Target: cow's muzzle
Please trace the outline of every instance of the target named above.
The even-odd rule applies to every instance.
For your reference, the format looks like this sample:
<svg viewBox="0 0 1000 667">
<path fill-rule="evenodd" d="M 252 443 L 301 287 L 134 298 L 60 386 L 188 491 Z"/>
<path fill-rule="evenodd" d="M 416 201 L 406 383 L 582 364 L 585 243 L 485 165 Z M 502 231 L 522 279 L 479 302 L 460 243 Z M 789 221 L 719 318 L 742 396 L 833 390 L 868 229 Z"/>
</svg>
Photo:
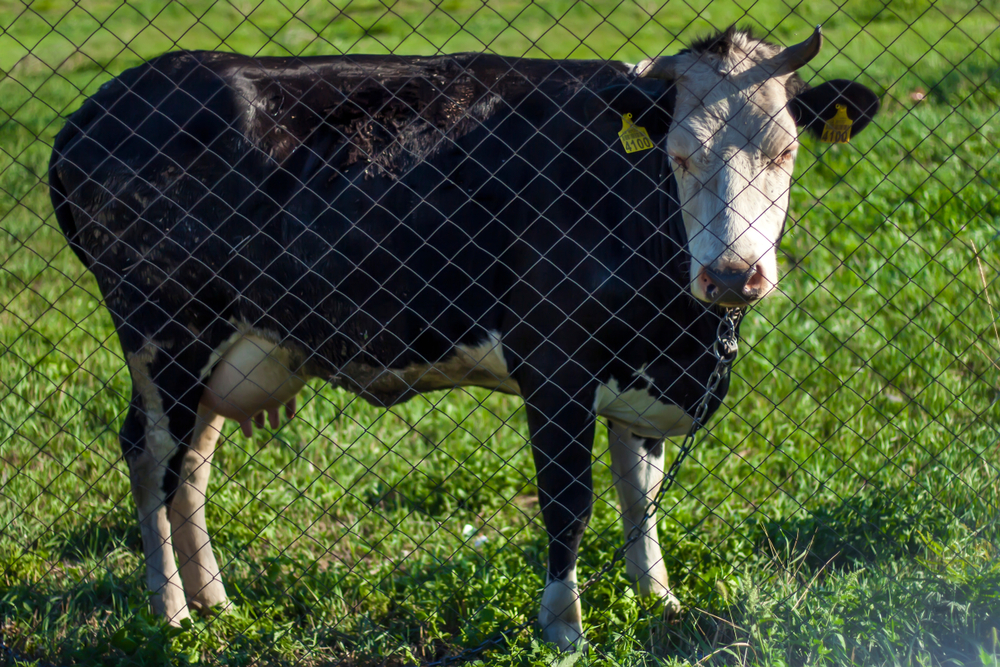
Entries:
<svg viewBox="0 0 1000 667">
<path fill-rule="evenodd" d="M 728 267 L 717 269 L 705 267 L 701 271 L 699 278 L 703 292 L 707 298 L 712 304 L 726 307 L 739 307 L 749 305 L 761 298 L 766 293 L 767 282 L 762 273 L 757 267 L 751 267 L 741 270 Z"/>
</svg>

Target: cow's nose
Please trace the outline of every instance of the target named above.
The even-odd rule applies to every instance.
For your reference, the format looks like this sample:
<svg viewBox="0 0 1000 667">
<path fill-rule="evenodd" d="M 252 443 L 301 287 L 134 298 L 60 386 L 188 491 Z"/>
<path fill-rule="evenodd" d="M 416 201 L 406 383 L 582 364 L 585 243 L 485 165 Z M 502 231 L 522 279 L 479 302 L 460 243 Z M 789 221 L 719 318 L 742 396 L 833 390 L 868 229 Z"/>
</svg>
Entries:
<svg viewBox="0 0 1000 667">
<path fill-rule="evenodd" d="M 703 268 L 702 278 L 706 296 L 713 304 L 731 307 L 735 307 L 748 305 L 761 297 L 764 292 L 765 280 L 761 272 L 755 267 L 742 268 L 742 267 L 725 266 L 720 268 Z"/>
</svg>

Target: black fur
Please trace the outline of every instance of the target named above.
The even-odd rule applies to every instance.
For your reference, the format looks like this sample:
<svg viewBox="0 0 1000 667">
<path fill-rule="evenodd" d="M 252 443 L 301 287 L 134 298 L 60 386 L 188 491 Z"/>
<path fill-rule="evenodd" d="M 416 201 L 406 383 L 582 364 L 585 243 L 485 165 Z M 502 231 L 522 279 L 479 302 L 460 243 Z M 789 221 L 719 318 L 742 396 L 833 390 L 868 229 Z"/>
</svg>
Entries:
<svg viewBox="0 0 1000 667">
<path fill-rule="evenodd" d="M 716 363 L 712 350 L 721 312 L 689 296 L 686 246 L 676 188 L 662 147 L 626 155 L 618 138 L 622 113 L 632 113 L 656 137 L 667 133 L 674 101 L 670 83 L 633 80 L 622 62 L 529 60 L 470 53 L 439 57 L 355 56 L 308 58 L 252 58 L 227 53 L 187 52 L 164 55 L 105 84 L 70 118 L 55 140 L 49 180 L 58 222 L 80 259 L 94 273 L 127 356 L 155 353 L 149 369 L 179 450 L 164 462 L 162 489 L 168 499 L 174 493 L 202 390 L 199 374 L 213 350 L 242 324 L 266 332 L 302 356 L 302 370 L 386 407 L 440 386 L 403 383 L 380 371 L 445 361 L 459 345 L 479 345 L 499 331 L 508 367 L 526 402 L 542 507 L 550 537 L 549 572 L 558 579 L 572 567 L 593 500 L 590 472 L 596 388 L 616 377 L 622 391 L 638 387 L 693 414 Z M 143 454 L 146 405 L 135 395 L 120 435 L 127 460 Z M 735 33 L 733 27 L 699 48 L 725 50 Z M 726 380 L 712 397 L 706 419 L 718 408 L 729 387 Z M 469 383 L 497 380 L 480 374 Z"/>
<path fill-rule="evenodd" d="M 742 33 L 748 39 L 757 41 L 750 28 L 738 28 L 734 23 L 724 30 L 716 33 L 704 36 L 693 41 L 687 51 L 697 53 L 708 53 L 717 55 L 724 58 L 729 56 L 733 48 L 735 36 Z"/>
<path fill-rule="evenodd" d="M 525 60 L 473 54 L 426 58 L 383 56 L 302 59 L 250 58 L 224 53 L 175 53 L 137 67 L 106 84 L 71 117 L 56 139 L 49 174 L 57 220 L 80 258 L 95 274 L 127 355 L 154 348 L 151 373 L 179 449 L 164 462 L 161 492 L 169 499 L 175 491 L 202 389 L 197 374 L 237 321 L 270 332 L 304 355 L 304 370 L 380 405 L 398 403 L 430 387 L 393 385 L 371 370 L 442 361 L 460 344 L 481 344 L 493 330 L 502 333 L 506 361 L 527 402 L 542 505 L 551 540 L 550 571 L 558 578 L 570 569 L 591 508 L 590 455 L 594 429 L 593 401 L 597 384 L 619 377 L 623 391 L 640 382 L 663 400 L 693 412 L 715 363 L 711 348 L 720 314 L 689 297 L 680 211 L 662 148 L 626 155 L 618 138 L 622 113 L 632 113 L 657 137 L 668 130 L 674 97 L 668 83 L 631 80 L 623 63 Z M 120 437 L 127 460 L 143 453 L 144 405 L 135 397 Z M 711 403 L 711 415 L 726 394 L 723 386 Z"/>
</svg>

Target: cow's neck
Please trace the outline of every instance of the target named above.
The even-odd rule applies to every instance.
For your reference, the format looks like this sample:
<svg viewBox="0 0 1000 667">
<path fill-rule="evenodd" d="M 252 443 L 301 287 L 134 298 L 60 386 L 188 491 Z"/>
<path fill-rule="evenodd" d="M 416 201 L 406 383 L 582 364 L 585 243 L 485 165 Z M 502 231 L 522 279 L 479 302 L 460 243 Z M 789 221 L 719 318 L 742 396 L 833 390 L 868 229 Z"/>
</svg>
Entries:
<svg viewBox="0 0 1000 667">
<path fill-rule="evenodd" d="M 657 198 L 658 202 L 657 208 L 659 231 L 656 242 L 649 246 L 656 256 L 650 258 L 670 284 L 664 288 L 674 294 L 678 287 L 685 288 L 688 282 L 688 274 L 687 233 L 683 223 L 676 180 L 673 175 L 664 152 L 657 181 L 660 185 Z"/>
<path fill-rule="evenodd" d="M 687 253 L 688 236 L 683 221 L 676 180 L 671 171 L 664 152 L 664 158 L 660 173 L 659 205 L 661 230 L 666 239 L 666 253 L 671 263 L 680 263 L 680 258 L 677 253 Z"/>
</svg>

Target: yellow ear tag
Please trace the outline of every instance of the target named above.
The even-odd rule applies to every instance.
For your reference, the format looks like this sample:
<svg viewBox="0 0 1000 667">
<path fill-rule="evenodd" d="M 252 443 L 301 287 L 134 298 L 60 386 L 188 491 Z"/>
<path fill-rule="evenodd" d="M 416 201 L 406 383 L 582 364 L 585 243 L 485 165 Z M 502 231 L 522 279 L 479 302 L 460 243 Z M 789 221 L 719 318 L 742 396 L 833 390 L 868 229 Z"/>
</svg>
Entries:
<svg viewBox="0 0 1000 667">
<path fill-rule="evenodd" d="M 851 128 L 853 123 L 847 115 L 846 106 L 838 103 L 834 117 L 827 121 L 821 136 L 821 141 L 829 143 L 848 143 L 850 139 Z"/>
<path fill-rule="evenodd" d="M 654 146 L 645 128 L 634 125 L 631 113 L 627 113 L 622 116 L 622 129 L 618 134 L 626 153 L 632 153 L 652 149 Z"/>
</svg>

